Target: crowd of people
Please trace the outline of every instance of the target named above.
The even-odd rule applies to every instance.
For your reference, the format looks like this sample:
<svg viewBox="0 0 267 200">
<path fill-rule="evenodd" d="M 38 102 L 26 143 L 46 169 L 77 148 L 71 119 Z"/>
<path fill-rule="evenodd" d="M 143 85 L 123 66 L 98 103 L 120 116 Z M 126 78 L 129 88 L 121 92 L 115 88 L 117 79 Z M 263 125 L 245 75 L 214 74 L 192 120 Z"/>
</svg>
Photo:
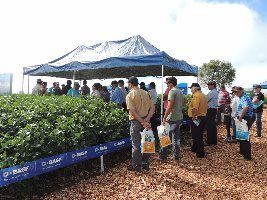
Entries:
<svg viewBox="0 0 267 200">
<path fill-rule="evenodd" d="M 164 105 L 163 126 L 167 121 L 170 125 L 170 130 L 169 134 L 172 142 L 172 152 L 174 160 L 180 161 L 180 127 L 183 121 L 183 111 L 187 103 L 189 103 L 188 115 L 191 121 L 190 129 L 192 137 L 192 142 L 191 151 L 195 153 L 197 158 L 203 158 L 207 156 L 204 146 L 217 145 L 217 125 L 223 120 L 227 133 L 225 141 L 231 143 L 240 143 L 240 152 L 246 160 L 252 160 L 250 140 L 236 140 L 235 118 L 241 121 L 246 120 L 249 131 L 255 120 L 257 127 L 257 137 L 262 137 L 262 123 L 261 121 L 263 109 L 262 103 L 258 107 L 252 106 L 264 101 L 264 96 L 261 92 L 261 85 L 255 85 L 255 95 L 253 99 L 248 96 L 242 87 L 237 86 L 233 87 L 230 94 L 222 85 L 218 91 L 216 82 L 212 81 L 206 84 L 210 92 L 206 95 L 202 93 L 199 83 L 193 83 L 190 87 L 192 95 L 190 102 L 187 102 L 185 95 L 177 87 L 177 79 L 173 77 L 166 78 L 167 89 L 163 95 Z M 130 134 L 132 141 L 132 163 L 129 167 L 129 170 L 134 171 L 141 172 L 142 169 L 149 170 L 149 154 L 142 154 L 140 149 L 141 143 L 141 137 L 140 133 L 145 129 L 152 129 L 157 138 L 157 126 L 155 114 L 155 106 L 157 103 L 157 95 L 155 82 L 151 82 L 148 89 L 143 81 L 140 84 L 136 77 L 130 77 L 128 80 L 128 87 L 125 87 L 123 80 L 115 81 L 111 82 L 112 91 L 108 91 L 107 86 L 103 86 L 99 83 L 94 83 L 92 87 L 92 93 L 85 79 L 82 88 L 76 81 L 71 88 L 72 81 L 68 80 L 66 85 L 60 85 L 56 81 L 51 88 L 47 88 L 47 83 L 38 79 L 36 85 L 33 89 L 32 94 L 37 95 L 66 95 L 74 97 L 82 95 L 89 95 L 101 98 L 106 102 L 113 101 L 123 108 L 129 113 L 130 127 Z M 159 155 L 159 161 L 165 161 L 167 158 L 168 147 L 160 148 Z M 206 141 L 204 141 L 204 134 L 206 130 Z"/>
<path fill-rule="evenodd" d="M 248 96 L 242 87 L 236 86 L 232 88 L 231 93 L 227 92 L 224 86 L 217 90 L 216 82 L 212 81 L 206 84 L 210 91 L 207 95 L 203 94 L 199 83 L 193 83 L 190 87 L 192 94 L 192 98 L 189 103 L 188 115 L 191 121 L 190 129 L 192 137 L 192 142 L 191 151 L 195 153 L 197 158 L 205 158 L 207 154 L 204 147 L 206 146 L 217 145 L 217 125 L 220 121 L 224 121 L 227 130 L 226 141 L 232 143 L 240 142 L 240 152 L 246 160 L 252 160 L 251 149 L 251 145 L 250 140 L 236 140 L 235 118 L 241 122 L 245 120 L 249 131 L 256 118 L 257 130 L 257 137 L 262 137 L 262 124 L 261 120 L 263 109 L 262 103 L 256 109 L 253 105 L 257 104 L 265 98 L 262 93 L 260 84 L 255 86 L 255 95 L 253 99 Z M 131 171 L 141 172 L 143 170 L 149 170 L 149 154 L 142 154 L 140 149 L 141 141 L 141 137 L 140 133 L 144 129 L 152 129 L 153 119 L 153 115 L 155 108 L 152 95 L 141 89 L 143 85 L 138 86 L 138 79 L 135 77 L 131 77 L 128 82 L 130 91 L 126 98 L 127 109 L 129 110 L 129 118 L 131 123 L 130 128 L 130 132 L 132 140 L 132 164 L 127 168 Z M 174 76 L 166 79 L 167 88 L 163 96 L 164 104 L 164 115 L 162 123 L 164 126 L 167 121 L 170 125 L 169 135 L 172 141 L 172 154 L 174 160 L 180 161 L 180 128 L 183 118 L 183 110 L 187 102 L 185 96 L 177 87 L 177 80 Z M 159 161 L 166 161 L 167 157 L 168 147 L 160 148 L 159 157 Z M 207 133 L 206 141 L 204 143 L 204 135 L 205 129 Z"/>
</svg>

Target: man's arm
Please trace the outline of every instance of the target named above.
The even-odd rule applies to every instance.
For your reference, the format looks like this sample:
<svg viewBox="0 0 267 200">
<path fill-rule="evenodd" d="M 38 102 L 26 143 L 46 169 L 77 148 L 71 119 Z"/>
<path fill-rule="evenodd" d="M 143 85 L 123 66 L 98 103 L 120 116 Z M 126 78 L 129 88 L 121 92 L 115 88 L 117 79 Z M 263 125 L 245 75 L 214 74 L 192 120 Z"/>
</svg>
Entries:
<svg viewBox="0 0 267 200">
<path fill-rule="evenodd" d="M 168 100 L 168 105 L 166 110 L 165 113 L 163 120 L 163 126 L 165 124 L 166 120 L 167 116 L 168 117 L 172 110 L 174 105 L 174 99 L 169 101 Z"/>
<path fill-rule="evenodd" d="M 244 107 L 242 110 L 241 115 L 239 117 L 239 121 L 242 122 L 242 120 L 246 113 L 248 109 L 248 107 Z"/>
</svg>

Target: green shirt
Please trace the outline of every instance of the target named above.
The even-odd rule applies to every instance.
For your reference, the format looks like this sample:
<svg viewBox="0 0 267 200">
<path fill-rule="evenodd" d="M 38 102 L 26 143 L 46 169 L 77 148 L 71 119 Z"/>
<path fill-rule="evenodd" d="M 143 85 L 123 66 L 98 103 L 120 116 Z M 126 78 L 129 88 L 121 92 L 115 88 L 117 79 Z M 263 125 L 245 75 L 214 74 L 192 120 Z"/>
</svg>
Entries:
<svg viewBox="0 0 267 200">
<path fill-rule="evenodd" d="M 174 87 L 174 88 L 171 89 L 168 95 L 168 101 L 170 101 L 174 100 L 174 103 L 172 111 L 169 115 L 167 119 L 170 121 L 175 121 L 182 120 L 183 118 L 184 98 L 185 98 L 183 94 L 180 89 L 178 89 Z"/>
</svg>

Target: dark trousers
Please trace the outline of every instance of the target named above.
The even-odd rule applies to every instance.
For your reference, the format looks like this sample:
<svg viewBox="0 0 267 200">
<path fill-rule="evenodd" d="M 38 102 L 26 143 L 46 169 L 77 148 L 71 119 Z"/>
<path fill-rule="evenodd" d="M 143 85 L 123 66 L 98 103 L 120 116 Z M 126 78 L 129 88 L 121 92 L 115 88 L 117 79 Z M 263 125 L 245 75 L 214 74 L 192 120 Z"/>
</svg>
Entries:
<svg viewBox="0 0 267 200">
<path fill-rule="evenodd" d="M 191 131 L 193 143 L 193 147 L 192 145 L 191 149 L 194 153 L 195 152 L 197 157 L 203 157 L 205 156 L 204 147 L 203 134 L 205 127 L 206 120 L 205 117 L 199 117 L 200 121 L 200 124 L 197 126 L 192 120 L 191 123 Z"/>
<path fill-rule="evenodd" d="M 217 145 L 217 129 L 215 120 L 217 112 L 217 109 L 213 108 L 209 108 L 207 111 L 206 118 L 206 120 L 207 124 L 206 122 L 207 138 L 207 142 L 208 144 L 212 144 Z"/>
<path fill-rule="evenodd" d="M 231 137 L 231 116 L 229 116 L 225 115 L 224 118 L 224 122 L 226 126 L 227 133 L 227 137 Z"/>
<path fill-rule="evenodd" d="M 242 140 L 240 140 L 240 153 L 245 157 L 243 158 L 250 159 L 251 159 L 251 145 L 250 141 Z M 254 123 L 255 119 L 251 117 L 244 117 L 243 119 L 247 121 L 248 130 L 250 130 L 253 123 Z"/>
</svg>

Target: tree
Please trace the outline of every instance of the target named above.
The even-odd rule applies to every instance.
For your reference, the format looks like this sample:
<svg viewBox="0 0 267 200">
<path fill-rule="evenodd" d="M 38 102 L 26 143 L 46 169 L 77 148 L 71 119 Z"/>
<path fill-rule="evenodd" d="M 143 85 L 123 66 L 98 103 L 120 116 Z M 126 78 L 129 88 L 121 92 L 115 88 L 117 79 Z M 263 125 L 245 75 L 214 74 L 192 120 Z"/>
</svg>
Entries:
<svg viewBox="0 0 267 200">
<path fill-rule="evenodd" d="M 234 80 L 236 76 L 236 71 L 233 67 L 231 63 L 226 61 L 212 60 L 208 63 L 204 63 L 200 69 L 199 70 L 199 81 L 202 86 L 206 87 L 208 82 L 212 81 L 216 81 L 218 87 L 220 87 L 223 85 L 227 86 L 231 86 L 231 85 Z"/>
</svg>

